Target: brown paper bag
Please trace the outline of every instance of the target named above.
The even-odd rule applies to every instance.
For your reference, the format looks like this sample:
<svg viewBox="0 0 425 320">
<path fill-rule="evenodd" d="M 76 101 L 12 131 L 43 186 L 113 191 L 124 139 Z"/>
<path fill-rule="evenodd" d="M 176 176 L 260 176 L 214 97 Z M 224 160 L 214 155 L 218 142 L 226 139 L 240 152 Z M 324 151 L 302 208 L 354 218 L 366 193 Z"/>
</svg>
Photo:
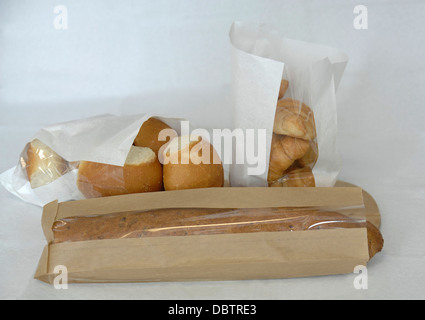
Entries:
<svg viewBox="0 0 425 320">
<path fill-rule="evenodd" d="M 65 266 L 67 283 L 80 282 L 127 282 L 260 279 L 281 278 L 349 273 L 358 265 L 365 265 L 369 259 L 362 192 L 360 188 L 211 188 L 136 194 L 58 203 L 53 201 L 43 208 L 42 226 L 48 243 L 43 252 L 34 278 L 50 283 L 58 276 L 55 266 Z M 300 231 L 298 227 L 310 221 L 310 212 L 320 212 L 323 217 L 331 212 L 348 217 L 344 224 L 337 224 L 334 218 L 311 225 L 309 230 Z M 125 225 L 121 231 L 120 223 Z"/>
</svg>

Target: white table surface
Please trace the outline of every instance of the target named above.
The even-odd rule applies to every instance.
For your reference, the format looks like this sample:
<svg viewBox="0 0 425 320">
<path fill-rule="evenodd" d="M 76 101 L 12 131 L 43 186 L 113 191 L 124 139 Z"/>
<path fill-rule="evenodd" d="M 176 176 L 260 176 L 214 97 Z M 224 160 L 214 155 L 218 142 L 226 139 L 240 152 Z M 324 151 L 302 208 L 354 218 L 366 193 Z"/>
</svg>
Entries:
<svg viewBox="0 0 425 320">
<path fill-rule="evenodd" d="M 381 230 L 385 239 L 384 249 L 368 265 L 368 290 L 356 290 L 353 284 L 356 274 L 273 280 L 123 284 L 71 284 L 67 290 L 58 290 L 32 278 L 45 242 L 40 224 L 41 208 L 21 201 L 0 187 L 0 298 L 5 299 L 368 299 L 425 299 L 425 58 L 425 5 L 423 1 L 362 1 L 368 10 L 368 30 L 356 30 L 353 26 L 355 1 L 326 0 L 322 1 L 187 1 L 40 1 L 2 0 L 0 5 L 0 173 L 16 165 L 20 152 L 36 131 L 49 124 L 105 113 L 123 114 L 153 112 L 188 118 L 195 125 L 210 128 L 224 128 L 230 125 L 231 110 L 230 89 L 230 47 L 228 32 L 232 22 L 238 20 L 271 23 L 286 37 L 315 42 L 337 47 L 346 52 L 350 58 L 337 94 L 339 135 L 339 149 L 343 165 L 339 179 L 361 186 L 377 200 L 382 216 Z M 68 10 L 68 30 L 54 29 L 54 5 L 64 4 Z"/>
</svg>

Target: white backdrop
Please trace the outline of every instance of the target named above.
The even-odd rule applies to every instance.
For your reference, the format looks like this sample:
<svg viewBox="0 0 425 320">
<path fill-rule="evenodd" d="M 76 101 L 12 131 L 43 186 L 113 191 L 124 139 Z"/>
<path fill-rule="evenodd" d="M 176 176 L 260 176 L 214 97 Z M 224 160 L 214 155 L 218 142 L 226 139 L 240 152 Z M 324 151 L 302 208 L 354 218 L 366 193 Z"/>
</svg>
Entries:
<svg viewBox="0 0 425 320">
<path fill-rule="evenodd" d="M 361 186 L 375 197 L 381 211 L 385 248 L 368 265 L 368 290 L 356 290 L 353 285 L 355 274 L 310 278 L 252 281 L 94 285 L 73 285 L 61 292 L 32 278 L 45 241 L 40 225 L 41 208 L 22 202 L 0 187 L 0 298 L 6 299 L 159 298 L 312 299 L 364 299 L 423 298 L 425 294 L 425 248 L 424 244 L 425 212 L 425 58 L 425 3 L 421 1 L 342 1 L 334 0 L 312 1 L 242 0 L 120 1 L 46 0 L 40 1 L 0 0 L 0 150 L 0 173 L 14 166 L 23 147 L 41 127 L 51 124 L 105 113 L 126 114 L 149 112 L 187 118 L 196 125 L 208 128 L 221 128 L 230 126 L 231 121 L 229 29 L 233 21 L 266 22 L 274 26 L 286 37 L 333 46 L 347 53 L 349 61 L 337 93 L 339 146 L 343 166 L 339 179 Z M 358 30 L 353 27 L 354 7 L 364 4 L 368 11 L 368 29 Z M 53 9 L 59 5 L 65 6 L 68 14 L 68 30 L 55 29 L 54 22 L 58 15 Z"/>
</svg>

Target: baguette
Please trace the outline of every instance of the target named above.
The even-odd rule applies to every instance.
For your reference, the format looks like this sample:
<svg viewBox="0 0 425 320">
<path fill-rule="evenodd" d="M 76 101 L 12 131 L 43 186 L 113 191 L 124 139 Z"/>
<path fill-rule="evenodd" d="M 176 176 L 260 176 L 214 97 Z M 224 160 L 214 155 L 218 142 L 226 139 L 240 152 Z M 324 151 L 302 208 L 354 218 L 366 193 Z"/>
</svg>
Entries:
<svg viewBox="0 0 425 320">
<path fill-rule="evenodd" d="M 356 228 L 367 227 L 369 257 L 370 259 L 383 248 L 383 239 L 381 233 L 373 224 L 335 212 L 303 209 L 304 208 L 270 208 L 248 209 L 220 209 L 210 208 L 206 209 L 190 208 L 183 209 L 159 209 L 140 212 L 65 218 L 55 221 L 52 227 L 54 238 L 53 242 L 58 243 L 72 241 L 82 241 L 106 239 L 172 236 L 206 235 L 232 233 L 295 231 L 340 228 Z"/>
</svg>

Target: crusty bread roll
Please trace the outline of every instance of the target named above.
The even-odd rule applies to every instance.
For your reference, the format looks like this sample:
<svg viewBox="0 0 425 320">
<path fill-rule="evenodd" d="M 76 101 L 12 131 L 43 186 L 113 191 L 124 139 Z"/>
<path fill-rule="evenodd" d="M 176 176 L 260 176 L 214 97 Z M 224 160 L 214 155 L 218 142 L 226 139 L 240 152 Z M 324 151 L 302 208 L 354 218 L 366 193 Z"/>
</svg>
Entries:
<svg viewBox="0 0 425 320">
<path fill-rule="evenodd" d="M 311 140 L 315 138 L 316 134 L 314 116 L 312 110 L 305 104 L 297 100 L 286 98 L 284 99 L 278 100 L 277 105 L 274 123 L 273 132 L 277 134 L 285 135 L 306 140 Z"/>
<path fill-rule="evenodd" d="M 26 151 L 27 159 L 22 161 L 24 166 L 25 164 L 26 172 L 32 189 L 49 184 L 54 181 L 66 173 L 69 169 L 68 162 L 49 147 L 39 140 L 35 139 L 29 143 Z"/>
<path fill-rule="evenodd" d="M 273 134 L 272 139 L 269 164 L 268 182 L 271 183 L 283 177 L 284 173 L 294 162 L 296 160 L 303 156 L 307 151 L 309 147 L 309 142 L 302 139 L 292 137 Z"/>
<path fill-rule="evenodd" d="M 150 148 L 132 146 L 127 157 L 123 167 L 100 163 L 85 161 L 80 162 L 77 181 L 77 186 L 84 196 L 88 198 L 110 196 L 135 193 L 158 191 L 162 190 L 163 185 L 162 180 L 162 165 L 160 164 L 156 155 Z"/>
<path fill-rule="evenodd" d="M 162 141 L 161 142 L 158 138 L 160 132 L 165 129 L 169 129 L 172 130 L 172 128 L 162 121 L 158 119 L 154 118 L 150 118 L 144 122 L 139 131 L 134 141 L 134 146 L 147 147 L 151 149 L 158 155 L 159 150 L 168 140 Z"/>
<path fill-rule="evenodd" d="M 163 157 L 163 174 L 164 190 L 171 190 L 216 187 L 223 187 L 224 183 L 224 172 L 222 163 L 217 153 L 213 147 L 209 142 L 198 136 L 180 136 L 171 140 L 164 150 Z"/>
</svg>

